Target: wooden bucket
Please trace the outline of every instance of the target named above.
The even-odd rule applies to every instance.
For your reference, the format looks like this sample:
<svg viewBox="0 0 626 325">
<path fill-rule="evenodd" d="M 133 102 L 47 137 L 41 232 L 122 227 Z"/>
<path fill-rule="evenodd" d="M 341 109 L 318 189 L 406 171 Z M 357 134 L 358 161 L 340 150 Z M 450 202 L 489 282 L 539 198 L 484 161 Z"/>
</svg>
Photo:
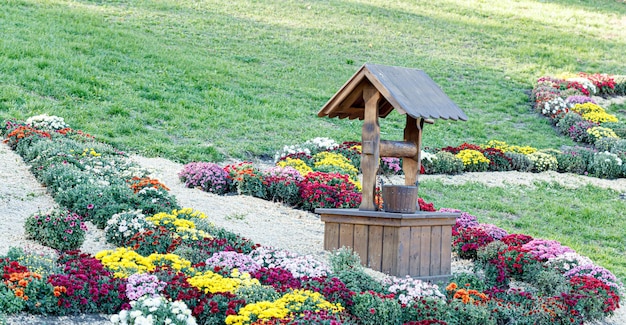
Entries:
<svg viewBox="0 0 626 325">
<path fill-rule="evenodd" d="M 398 185 L 384 185 L 382 190 L 383 204 L 383 209 L 385 212 L 400 213 L 415 213 L 417 209 L 418 190 L 418 186 Z"/>
</svg>

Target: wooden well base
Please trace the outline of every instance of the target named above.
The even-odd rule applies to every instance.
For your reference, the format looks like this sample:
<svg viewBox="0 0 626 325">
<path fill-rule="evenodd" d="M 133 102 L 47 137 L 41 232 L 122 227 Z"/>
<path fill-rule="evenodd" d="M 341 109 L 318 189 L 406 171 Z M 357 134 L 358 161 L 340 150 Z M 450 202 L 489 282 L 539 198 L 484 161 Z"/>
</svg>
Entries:
<svg viewBox="0 0 626 325">
<path fill-rule="evenodd" d="M 460 213 L 426 212 L 419 211 L 413 214 L 393 213 L 378 211 L 362 211 L 358 209 L 316 209 L 315 212 L 321 215 L 321 220 L 325 223 L 324 244 L 324 250 L 334 250 L 343 246 L 350 247 L 361 257 L 362 264 L 374 270 L 397 276 L 409 276 L 432 281 L 443 280 L 451 275 L 451 229 Z"/>
</svg>

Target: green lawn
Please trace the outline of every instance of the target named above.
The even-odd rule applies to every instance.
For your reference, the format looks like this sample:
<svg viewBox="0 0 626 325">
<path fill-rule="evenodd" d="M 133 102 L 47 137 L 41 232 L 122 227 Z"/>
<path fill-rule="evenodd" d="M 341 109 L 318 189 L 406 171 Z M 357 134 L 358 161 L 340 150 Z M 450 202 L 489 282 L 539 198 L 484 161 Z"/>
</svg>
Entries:
<svg viewBox="0 0 626 325">
<path fill-rule="evenodd" d="M 340 141 L 360 139 L 361 122 L 316 117 L 316 112 L 364 62 L 417 68 L 426 71 L 469 116 L 469 122 L 438 121 L 425 130 L 424 146 L 437 147 L 501 139 L 511 144 L 550 148 L 573 144 L 569 139 L 557 136 L 549 122 L 531 110 L 527 93 L 541 75 L 583 71 L 626 75 L 626 3 L 614 0 L 529 0 L 333 1 L 85 0 L 5 0 L 0 3 L 0 119 L 23 118 L 43 113 L 64 117 L 68 123 L 122 149 L 183 162 L 196 160 L 219 161 L 228 158 L 267 158 L 284 145 L 300 143 L 320 135 Z M 472 184 L 456 187 L 426 182 L 423 193 L 439 207 L 458 207 L 512 231 L 560 241 L 591 257 L 626 280 L 625 241 L 623 227 L 624 201 L 616 200 L 616 192 L 591 188 L 569 190 L 546 184 L 532 190 L 515 187 L 499 189 Z M 404 121 L 397 113 L 380 122 L 383 139 L 400 140 Z"/>
<path fill-rule="evenodd" d="M 192 0 L 129 1 L 7 0 L 0 4 L 1 39 L 0 44 L 0 118 L 21 118 L 45 112 L 65 117 L 69 123 L 122 148 L 181 161 L 271 156 L 276 149 L 319 136 L 330 136 L 339 141 L 360 139 L 360 122 L 318 118 L 315 113 L 364 62 L 424 69 L 469 116 L 468 123 L 440 121 L 426 130 L 424 145 L 433 147 L 497 139 L 544 148 L 572 144 L 569 139 L 554 137 L 550 124 L 531 111 L 526 93 L 536 78 L 545 74 L 580 71 L 625 74 L 626 32 L 626 4 L 614 1 L 396 1 L 200 1 Z M 403 121 L 398 113 L 382 122 L 383 138 L 400 140 Z"/>
<path fill-rule="evenodd" d="M 626 282 L 626 221 L 623 214 L 626 209 L 626 200 L 620 198 L 618 191 L 600 189 L 589 185 L 575 189 L 567 188 L 555 183 L 540 182 L 531 187 L 509 185 L 505 187 L 491 187 L 478 183 L 469 183 L 462 185 L 443 185 L 441 181 L 421 181 L 419 194 L 427 200 L 436 203 L 436 208 L 445 207 L 460 209 L 478 217 L 479 222 L 495 224 L 511 233 L 521 233 L 530 235 L 536 238 L 555 240 L 573 249 L 582 255 L 589 257 L 596 263 L 610 270 L 624 282 Z"/>
</svg>

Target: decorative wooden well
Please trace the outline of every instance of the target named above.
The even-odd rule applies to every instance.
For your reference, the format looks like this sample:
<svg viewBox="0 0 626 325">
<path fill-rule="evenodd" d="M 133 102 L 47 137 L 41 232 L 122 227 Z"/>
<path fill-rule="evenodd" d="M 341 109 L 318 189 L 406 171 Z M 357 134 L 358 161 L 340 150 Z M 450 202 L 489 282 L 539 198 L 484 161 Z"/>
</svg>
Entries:
<svg viewBox="0 0 626 325">
<path fill-rule="evenodd" d="M 408 275 L 426 279 L 442 278 L 450 275 L 451 228 L 459 214 L 417 211 L 409 214 L 378 211 L 375 199 L 376 178 L 381 157 L 393 157 L 404 158 L 402 167 L 405 177 L 405 186 L 417 185 L 420 170 L 422 131 L 425 122 L 433 123 L 433 119 L 467 120 L 467 116 L 437 85 L 426 73 L 420 70 L 399 67 L 365 64 L 349 79 L 318 113 L 319 117 L 333 117 L 363 120 L 361 169 L 363 178 L 362 185 L 362 201 L 359 209 L 315 209 L 325 223 L 324 249 L 330 250 L 348 246 L 360 255 L 363 264 L 375 270 L 399 276 Z M 379 118 L 385 118 L 394 109 L 407 116 L 403 142 L 380 140 Z M 409 203 L 417 206 L 417 201 Z"/>
</svg>

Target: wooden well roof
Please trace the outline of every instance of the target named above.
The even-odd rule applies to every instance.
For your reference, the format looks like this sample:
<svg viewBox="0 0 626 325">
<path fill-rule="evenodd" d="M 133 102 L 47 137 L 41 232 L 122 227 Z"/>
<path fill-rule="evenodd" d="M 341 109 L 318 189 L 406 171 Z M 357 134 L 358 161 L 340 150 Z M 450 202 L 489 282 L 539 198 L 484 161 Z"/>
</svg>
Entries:
<svg viewBox="0 0 626 325">
<path fill-rule="evenodd" d="M 363 89 L 369 85 L 374 86 L 382 95 L 378 105 L 380 117 L 385 118 L 394 108 L 401 114 L 407 114 L 414 118 L 434 119 L 467 120 L 467 116 L 439 87 L 425 72 L 421 70 L 391 66 L 377 65 L 366 63 L 353 75 L 323 107 L 318 113 L 319 117 L 334 117 L 364 120 L 365 104 L 363 98 Z"/>
</svg>

